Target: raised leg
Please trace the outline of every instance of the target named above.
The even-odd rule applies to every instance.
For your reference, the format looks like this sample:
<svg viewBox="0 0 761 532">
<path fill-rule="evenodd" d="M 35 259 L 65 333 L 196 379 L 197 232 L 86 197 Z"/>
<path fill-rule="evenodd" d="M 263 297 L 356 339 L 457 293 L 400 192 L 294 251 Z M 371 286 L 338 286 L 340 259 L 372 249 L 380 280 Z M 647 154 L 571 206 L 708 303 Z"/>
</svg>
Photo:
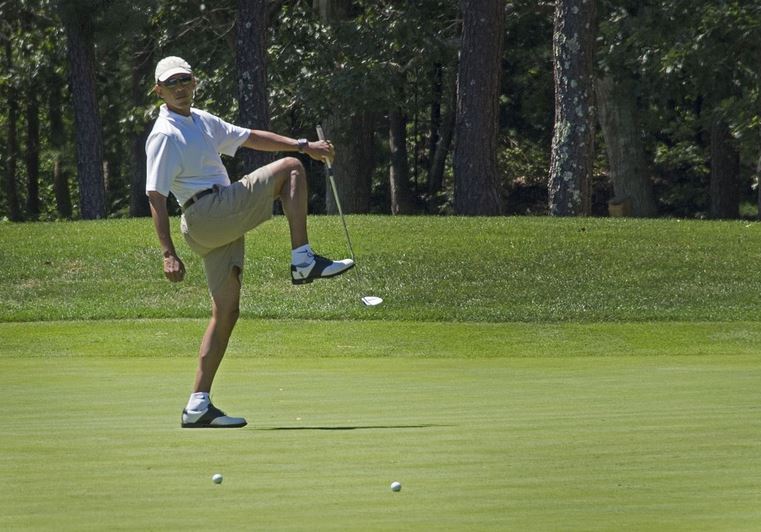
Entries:
<svg viewBox="0 0 761 532">
<path fill-rule="evenodd" d="M 289 223 L 292 250 L 308 243 L 307 225 L 308 193 L 306 173 L 302 164 L 297 158 L 288 157 L 272 163 L 276 181 L 274 197 L 280 199 L 283 207 L 283 211 Z"/>
</svg>

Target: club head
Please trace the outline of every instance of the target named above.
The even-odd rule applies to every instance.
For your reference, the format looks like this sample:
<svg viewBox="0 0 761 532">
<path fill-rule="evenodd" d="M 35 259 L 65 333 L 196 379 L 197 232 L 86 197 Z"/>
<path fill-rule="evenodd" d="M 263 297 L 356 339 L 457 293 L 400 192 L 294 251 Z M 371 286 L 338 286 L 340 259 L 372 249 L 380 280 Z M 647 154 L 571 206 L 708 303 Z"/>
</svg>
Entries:
<svg viewBox="0 0 761 532">
<path fill-rule="evenodd" d="M 365 306 L 375 306 L 380 305 L 383 301 L 383 299 L 379 297 L 373 296 L 365 296 L 361 298 L 362 301 Z"/>
</svg>

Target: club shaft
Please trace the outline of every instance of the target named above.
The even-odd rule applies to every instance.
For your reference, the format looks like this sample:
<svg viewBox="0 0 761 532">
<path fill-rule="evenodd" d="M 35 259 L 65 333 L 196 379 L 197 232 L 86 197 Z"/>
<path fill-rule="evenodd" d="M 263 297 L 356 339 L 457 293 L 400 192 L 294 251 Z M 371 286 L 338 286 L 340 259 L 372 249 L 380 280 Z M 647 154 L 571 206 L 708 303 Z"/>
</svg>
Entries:
<svg viewBox="0 0 761 532">
<path fill-rule="evenodd" d="M 326 166 L 326 170 L 332 191 L 339 214 L 351 258 L 355 265 L 354 270 L 357 280 L 362 286 L 364 284 L 357 265 L 351 241 L 341 205 L 333 173 L 332 162 L 328 157 L 324 161 Z M 367 306 L 376 306 L 382 302 L 382 299 L 371 296 L 362 296 L 362 302 Z M 321 125 L 317 125 L 316 128 L 319 139 L 324 141 L 326 138 Z"/>
<path fill-rule="evenodd" d="M 333 173 L 332 162 L 328 159 L 324 160 L 326 167 L 328 177 L 335 202 L 337 207 L 350 254 L 353 261 L 356 263 L 355 257 L 351 240 L 345 220 L 337 190 Z M 321 140 L 325 140 L 325 136 L 321 125 L 317 125 L 317 130 L 318 138 Z"/>
</svg>

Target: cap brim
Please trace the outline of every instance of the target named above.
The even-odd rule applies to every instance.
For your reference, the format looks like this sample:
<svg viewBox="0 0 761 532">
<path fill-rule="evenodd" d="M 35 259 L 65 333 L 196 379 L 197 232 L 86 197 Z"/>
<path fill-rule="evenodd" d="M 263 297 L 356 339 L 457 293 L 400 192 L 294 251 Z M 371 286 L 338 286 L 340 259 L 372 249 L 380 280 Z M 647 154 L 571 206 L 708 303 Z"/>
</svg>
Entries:
<svg viewBox="0 0 761 532">
<path fill-rule="evenodd" d="M 188 74 L 192 75 L 191 71 L 185 68 L 181 67 L 176 67 L 171 69 L 170 69 L 165 72 L 161 74 L 157 80 L 158 82 L 162 82 L 167 80 L 171 77 L 177 74 Z"/>
</svg>

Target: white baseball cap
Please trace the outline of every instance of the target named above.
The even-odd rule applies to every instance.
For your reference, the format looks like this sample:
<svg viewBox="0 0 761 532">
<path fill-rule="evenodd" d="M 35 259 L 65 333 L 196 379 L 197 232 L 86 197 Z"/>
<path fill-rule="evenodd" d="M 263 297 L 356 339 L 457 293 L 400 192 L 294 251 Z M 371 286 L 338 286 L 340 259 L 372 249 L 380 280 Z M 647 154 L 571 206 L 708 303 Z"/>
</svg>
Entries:
<svg viewBox="0 0 761 532">
<path fill-rule="evenodd" d="M 190 65 L 182 58 L 175 56 L 170 56 L 164 58 L 158 62 L 155 72 L 155 79 L 156 83 L 165 81 L 174 75 L 183 73 L 192 75 L 192 70 Z"/>
</svg>

